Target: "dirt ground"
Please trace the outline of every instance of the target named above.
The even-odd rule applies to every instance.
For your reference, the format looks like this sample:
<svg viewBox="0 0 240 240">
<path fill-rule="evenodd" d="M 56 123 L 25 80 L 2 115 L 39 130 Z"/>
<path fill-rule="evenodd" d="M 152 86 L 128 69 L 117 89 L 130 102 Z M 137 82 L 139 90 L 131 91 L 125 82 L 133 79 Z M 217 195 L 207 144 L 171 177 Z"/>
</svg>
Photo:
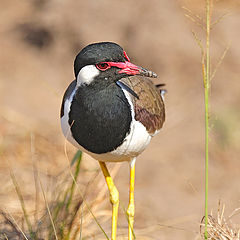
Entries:
<svg viewBox="0 0 240 240">
<path fill-rule="evenodd" d="M 29 211 L 33 211 L 35 206 L 35 187 L 33 177 L 33 161 L 36 161 L 43 184 L 49 195 L 61 177 L 61 173 L 68 170 L 68 163 L 64 151 L 64 139 L 60 130 L 59 115 L 60 104 L 64 90 L 73 78 L 73 60 L 80 49 L 89 43 L 101 41 L 111 41 L 119 43 L 126 51 L 133 62 L 156 72 L 159 76 L 155 83 L 166 83 L 167 92 L 166 99 L 166 122 L 163 128 L 143 154 L 138 158 L 136 166 L 136 212 L 135 229 L 144 229 L 141 234 L 156 239 L 197 239 L 199 232 L 199 224 L 204 214 L 204 104 L 201 65 L 201 52 L 193 37 L 192 30 L 196 32 L 200 39 L 204 37 L 202 29 L 184 15 L 189 13 L 184 7 L 199 15 L 204 17 L 204 1 L 196 0 L 169 1 L 165 0 L 112 1 L 108 0 L 99 1 L 15 0 L 10 1 L 2 0 L 0 13 L 0 177 L 2 183 L 0 189 L 0 207 L 12 214 L 21 214 L 21 208 L 9 174 L 9 168 L 13 169 L 22 191 Z M 212 82 L 211 95 L 211 117 L 209 197 L 209 209 L 217 210 L 219 198 L 226 206 L 226 216 L 240 206 L 239 174 L 240 134 L 240 93 L 239 71 L 240 67 L 240 4 L 238 0 L 214 1 L 213 22 L 226 13 L 228 14 L 212 29 L 211 42 L 212 72 L 227 45 L 229 49 Z M 122 163 L 115 180 L 120 192 L 120 198 L 123 205 L 127 206 L 129 173 L 128 164 Z M 86 157 L 82 164 L 82 173 L 78 179 L 86 184 L 91 178 L 90 171 L 98 168 L 96 161 Z M 119 224 L 123 229 L 128 224 L 121 210 Z M 237 227 L 240 219 L 238 215 L 232 219 L 233 225 Z M 67 144 L 70 159 L 76 150 Z M 109 233 L 110 221 L 105 229 Z M 106 204 L 106 209 L 110 209 L 110 204 Z"/>
</svg>

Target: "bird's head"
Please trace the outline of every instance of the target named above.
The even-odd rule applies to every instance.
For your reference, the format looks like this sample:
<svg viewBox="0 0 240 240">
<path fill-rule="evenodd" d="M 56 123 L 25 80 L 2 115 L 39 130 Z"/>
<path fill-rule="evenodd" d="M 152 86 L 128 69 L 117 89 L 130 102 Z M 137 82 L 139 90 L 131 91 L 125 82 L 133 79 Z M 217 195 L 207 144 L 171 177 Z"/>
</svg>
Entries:
<svg viewBox="0 0 240 240">
<path fill-rule="evenodd" d="M 102 79 L 109 82 L 113 81 L 117 81 L 122 78 L 128 76 L 138 75 L 150 77 L 158 77 L 155 73 L 144 68 L 131 63 L 129 58 L 124 50 L 118 44 L 110 42 L 101 42 L 97 43 L 91 44 L 82 49 L 76 57 L 74 63 L 74 70 L 78 85 L 89 84 L 96 79 Z"/>
</svg>

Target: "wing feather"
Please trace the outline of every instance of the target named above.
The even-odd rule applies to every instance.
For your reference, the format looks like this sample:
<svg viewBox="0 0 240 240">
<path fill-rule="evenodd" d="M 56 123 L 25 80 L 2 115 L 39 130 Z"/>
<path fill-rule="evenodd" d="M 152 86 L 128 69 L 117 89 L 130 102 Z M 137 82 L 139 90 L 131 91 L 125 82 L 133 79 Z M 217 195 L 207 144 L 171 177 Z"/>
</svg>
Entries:
<svg viewBox="0 0 240 240">
<path fill-rule="evenodd" d="M 135 111 L 135 119 L 143 124 L 146 128 L 148 132 L 152 135 L 162 128 L 162 126 L 165 120 L 165 108 L 163 100 L 160 92 L 150 79 L 145 77 L 139 76 L 132 76 L 118 80 L 125 84 L 136 93 L 139 98 L 137 98 L 132 95 L 131 96 L 133 103 Z"/>
</svg>

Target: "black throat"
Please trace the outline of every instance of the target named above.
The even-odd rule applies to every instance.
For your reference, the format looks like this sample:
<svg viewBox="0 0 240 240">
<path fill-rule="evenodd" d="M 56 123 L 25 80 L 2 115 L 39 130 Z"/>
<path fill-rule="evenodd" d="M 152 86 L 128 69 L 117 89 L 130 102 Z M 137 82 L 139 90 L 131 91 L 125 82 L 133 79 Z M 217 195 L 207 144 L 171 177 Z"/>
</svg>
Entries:
<svg viewBox="0 0 240 240">
<path fill-rule="evenodd" d="M 74 138 L 82 147 L 91 152 L 99 154 L 112 151 L 122 144 L 126 136 L 129 132 L 132 119 L 131 112 L 131 108 L 121 88 L 114 82 L 105 86 L 100 87 L 98 82 L 94 82 L 89 85 L 83 85 L 78 88 L 72 102 L 71 108 L 69 114 L 69 123 L 71 126 L 71 131 Z"/>
</svg>

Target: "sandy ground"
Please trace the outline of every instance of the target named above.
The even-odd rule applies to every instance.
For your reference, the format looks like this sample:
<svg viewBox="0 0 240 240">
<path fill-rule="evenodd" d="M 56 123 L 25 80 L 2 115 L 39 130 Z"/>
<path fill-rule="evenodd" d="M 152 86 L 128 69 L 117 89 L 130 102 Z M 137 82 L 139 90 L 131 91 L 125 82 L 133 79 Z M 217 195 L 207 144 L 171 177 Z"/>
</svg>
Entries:
<svg viewBox="0 0 240 240">
<path fill-rule="evenodd" d="M 0 189 L 0 207 L 13 214 L 20 213 L 20 206 L 9 175 L 9 168 L 12 168 L 19 182 L 30 211 L 34 210 L 34 188 L 32 160 L 37 161 L 40 175 L 45 187 L 50 191 L 56 184 L 57 176 L 68 168 L 68 162 L 64 153 L 64 139 L 60 131 L 59 116 L 60 103 L 64 90 L 73 78 L 73 61 L 76 54 L 82 47 L 92 42 L 105 41 L 114 41 L 123 46 L 133 62 L 157 72 L 159 76 L 155 83 L 166 83 L 168 92 L 166 98 L 166 122 L 161 132 L 157 135 L 144 153 L 138 158 L 136 168 L 136 229 L 145 229 L 145 235 L 154 239 L 195 239 L 199 232 L 199 223 L 204 213 L 204 118 L 203 85 L 201 77 L 201 54 L 192 34 L 193 29 L 201 39 L 203 30 L 183 15 L 189 11 L 182 9 L 183 5 L 201 17 L 204 12 L 204 1 L 170 1 L 164 0 L 140 1 L 78 1 L 36 0 L 10 1 L 1 1 L 0 42 L 1 49 L 0 60 L 0 175 L 2 182 Z M 211 119 L 209 197 L 209 209 L 217 209 L 219 199 L 226 204 L 226 216 L 240 206 L 239 176 L 240 132 L 239 124 L 240 120 L 239 104 L 240 34 L 239 30 L 240 16 L 240 1 L 224 0 L 214 3 L 213 22 L 227 12 L 227 16 L 212 29 L 212 72 L 225 48 L 230 47 L 212 82 L 211 97 Z M 128 163 L 122 163 L 115 180 L 120 192 L 121 201 L 126 207 L 128 198 Z M 96 169 L 97 165 L 93 159 L 84 159 L 83 169 Z M 124 215 L 121 211 L 119 224 L 124 228 L 127 224 Z M 78 180 L 84 182 L 90 181 L 89 174 L 82 174 Z M 76 150 L 67 145 L 70 158 Z M 239 222 L 239 217 L 235 217 L 233 223 Z M 106 203 L 106 210 L 111 207 Z"/>
</svg>

